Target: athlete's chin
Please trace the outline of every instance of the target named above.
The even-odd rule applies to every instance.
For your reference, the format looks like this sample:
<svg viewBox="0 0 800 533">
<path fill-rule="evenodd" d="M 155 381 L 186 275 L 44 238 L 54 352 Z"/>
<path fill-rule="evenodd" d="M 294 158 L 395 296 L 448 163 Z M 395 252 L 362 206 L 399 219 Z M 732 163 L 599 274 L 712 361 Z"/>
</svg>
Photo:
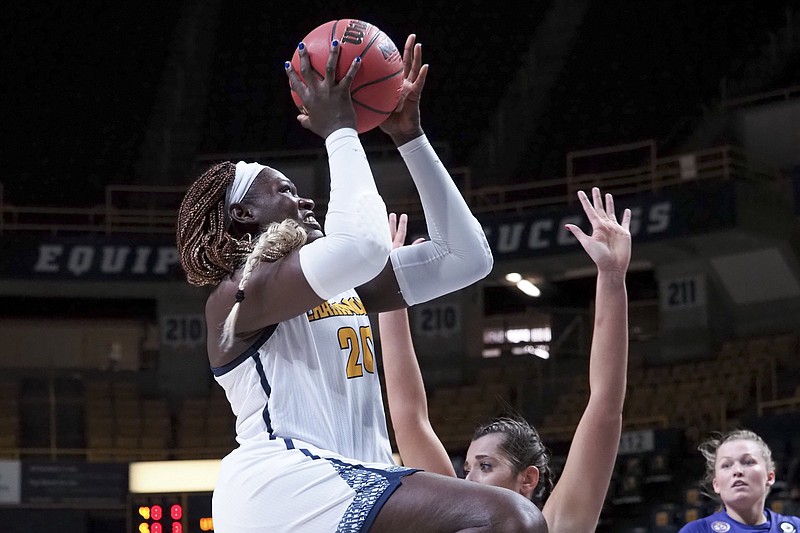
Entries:
<svg viewBox="0 0 800 533">
<path fill-rule="evenodd" d="M 307 228 L 307 234 L 306 243 L 310 243 L 319 238 L 324 236 L 322 230 L 314 228 Z"/>
</svg>

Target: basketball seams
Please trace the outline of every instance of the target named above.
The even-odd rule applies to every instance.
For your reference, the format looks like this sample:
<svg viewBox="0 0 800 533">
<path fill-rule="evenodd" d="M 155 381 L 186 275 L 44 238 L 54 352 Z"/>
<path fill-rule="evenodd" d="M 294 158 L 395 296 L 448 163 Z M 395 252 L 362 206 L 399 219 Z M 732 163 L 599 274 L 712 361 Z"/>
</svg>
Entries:
<svg viewBox="0 0 800 533">
<path fill-rule="evenodd" d="M 368 111 L 384 116 L 390 115 L 393 111 L 387 111 L 376 109 L 367 105 L 356 100 L 353 100 L 353 104 L 362 108 Z"/>
<path fill-rule="evenodd" d="M 377 39 L 383 32 L 371 24 L 367 23 L 367 32 L 373 30 L 377 30 L 368 43 L 358 55 L 362 57 L 366 56 L 368 51 L 377 40 Z M 336 19 L 338 20 L 332 21 L 330 34 L 327 41 L 331 42 L 336 38 L 338 25 L 343 19 Z M 324 78 L 324 74 L 317 70 L 312 63 L 312 70 L 317 77 L 322 81 Z M 388 79 L 396 75 L 396 73 L 391 76 L 365 84 L 359 87 L 359 89 L 374 83 Z M 341 43 L 343 36 L 338 38 Z M 337 78 L 340 77 L 337 73 Z"/>
<path fill-rule="evenodd" d="M 367 105 L 361 102 L 356 99 L 356 93 L 361 90 L 376 84 L 378 84 L 395 77 L 403 72 L 403 68 L 391 74 L 378 79 L 372 80 L 350 90 L 353 98 L 353 103 L 373 112 L 386 115 L 390 114 L 394 110 L 384 111 Z M 383 34 L 382 30 L 378 30 L 372 37 L 361 52 L 361 57 L 366 57 L 367 53 Z M 369 27 L 374 28 L 374 26 Z"/>
<path fill-rule="evenodd" d="M 403 73 L 403 69 L 399 69 L 399 70 L 395 72 L 381 78 L 375 79 L 365 83 L 351 90 L 351 95 L 355 98 L 356 93 L 361 90 L 368 87 L 391 79 Z"/>
<path fill-rule="evenodd" d="M 336 35 L 337 28 L 340 21 L 340 19 L 336 19 L 338 20 L 333 21 L 328 39 L 328 42 L 332 42 Z M 312 64 L 311 66 L 314 73 L 319 79 L 320 81 L 324 79 L 324 74 L 318 71 Z"/>
<path fill-rule="evenodd" d="M 378 37 L 384 33 L 380 30 L 378 30 L 375 34 L 370 40 L 364 48 L 361 53 L 361 57 L 367 56 L 366 55 L 378 38 Z"/>
<path fill-rule="evenodd" d="M 340 20 L 335 20 L 331 26 L 331 30 L 328 41 L 331 42 L 333 41 L 336 35 L 336 31 Z"/>
<path fill-rule="evenodd" d="M 325 78 L 325 69 L 321 59 L 324 51 L 329 50 L 330 42 L 335 39 L 340 41 L 344 59 L 360 57 L 363 63 L 350 90 L 353 105 L 356 109 L 356 128 L 359 133 L 367 132 L 381 123 L 392 113 L 399 98 L 403 75 L 403 66 L 397 62 L 397 48 L 388 36 L 379 28 L 367 22 L 356 19 L 335 19 L 311 32 L 305 38 L 307 51 L 313 55 L 310 65 L 310 70 L 318 81 Z M 340 80 L 351 66 L 341 58 L 337 66 L 336 81 Z M 302 106 L 302 101 L 294 90 L 290 92 L 296 106 Z M 296 51 L 291 63 L 298 69 L 298 52 Z M 387 56 L 386 52 L 390 51 L 389 45 L 394 46 L 394 52 Z M 392 108 L 378 108 L 384 105 Z"/>
</svg>

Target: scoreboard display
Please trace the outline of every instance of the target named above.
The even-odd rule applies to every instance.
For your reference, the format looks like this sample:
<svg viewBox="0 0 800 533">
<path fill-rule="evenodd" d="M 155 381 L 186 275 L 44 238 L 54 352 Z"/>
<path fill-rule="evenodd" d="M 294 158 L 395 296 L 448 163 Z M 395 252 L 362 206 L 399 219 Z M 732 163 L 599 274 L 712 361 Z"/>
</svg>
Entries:
<svg viewBox="0 0 800 533">
<path fill-rule="evenodd" d="M 128 533 L 206 533 L 214 531 L 211 510 L 211 501 L 212 493 L 175 493 L 153 494 L 130 494 L 129 499 L 129 506 Z"/>
</svg>

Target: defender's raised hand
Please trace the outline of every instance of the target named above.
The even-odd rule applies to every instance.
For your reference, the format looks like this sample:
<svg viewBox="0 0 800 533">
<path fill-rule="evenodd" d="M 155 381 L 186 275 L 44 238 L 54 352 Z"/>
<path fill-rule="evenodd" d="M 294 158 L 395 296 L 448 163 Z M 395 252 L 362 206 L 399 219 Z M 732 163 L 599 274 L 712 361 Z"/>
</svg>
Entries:
<svg viewBox="0 0 800 533">
<path fill-rule="evenodd" d="M 631 212 L 629 208 L 624 210 L 621 223 L 618 222 L 615 214 L 613 197 L 609 192 L 605 196 L 605 206 L 599 189 L 595 186 L 592 190 L 593 202 L 590 202 L 586 194 L 582 191 L 578 191 L 578 197 L 592 226 L 591 236 L 585 234 L 578 226 L 571 224 L 565 226 L 579 241 L 584 249 L 595 263 L 599 271 L 613 271 L 626 272 L 630 261 L 631 251 L 631 243 L 630 226 Z"/>
<path fill-rule="evenodd" d="M 392 248 L 398 248 L 404 246 L 407 234 L 407 230 L 408 218 L 406 214 L 400 214 L 399 216 L 395 213 L 389 213 L 389 219 L 390 233 L 392 240 Z M 426 240 L 423 238 L 417 238 L 410 244 L 418 244 Z"/>
</svg>

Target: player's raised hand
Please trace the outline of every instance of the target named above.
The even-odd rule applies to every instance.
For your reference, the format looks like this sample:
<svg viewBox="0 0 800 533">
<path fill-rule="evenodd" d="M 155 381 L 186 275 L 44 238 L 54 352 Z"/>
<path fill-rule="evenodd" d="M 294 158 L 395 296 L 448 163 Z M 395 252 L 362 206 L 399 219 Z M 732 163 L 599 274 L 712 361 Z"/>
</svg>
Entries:
<svg viewBox="0 0 800 533">
<path fill-rule="evenodd" d="M 302 42 L 298 47 L 300 62 L 300 75 L 296 72 L 289 61 L 285 62 L 285 67 L 289 81 L 290 88 L 298 95 L 302 103 L 297 119 L 303 127 L 325 138 L 335 130 L 345 127 L 356 128 L 356 117 L 351 97 L 351 87 L 353 79 L 360 65 L 360 60 L 356 58 L 343 78 L 337 83 L 335 79 L 336 68 L 340 52 L 340 45 L 335 39 L 331 44 L 330 51 L 323 78 L 320 80 L 312 67 L 307 48 Z"/>
<path fill-rule="evenodd" d="M 631 213 L 630 209 L 625 209 L 622 216 L 622 223 L 618 222 L 615 214 L 613 196 L 607 192 L 605 196 L 605 205 L 599 189 L 595 186 L 592 190 L 593 202 L 589 200 L 584 191 L 578 191 L 578 197 L 592 227 L 591 235 L 587 235 L 577 226 L 569 223 L 565 226 L 578 240 L 584 249 L 595 263 L 599 271 L 613 271 L 626 272 L 629 265 L 631 253 L 631 244 L 630 225 Z"/>
<path fill-rule="evenodd" d="M 416 34 L 410 34 L 405 43 L 403 56 L 404 78 L 401 90 L 401 96 L 397 106 L 392 114 L 379 127 L 392 138 L 396 145 L 401 145 L 423 134 L 421 126 L 419 105 L 422 91 L 424 87 L 428 70 L 428 64 L 422 64 L 422 45 L 416 42 Z"/>
<path fill-rule="evenodd" d="M 404 246 L 407 234 L 407 226 L 408 218 L 406 214 L 397 215 L 396 213 L 389 213 L 389 219 L 390 233 L 392 240 L 392 249 Z M 410 244 L 417 244 L 425 241 L 424 237 L 413 240 L 415 241 Z"/>
</svg>

